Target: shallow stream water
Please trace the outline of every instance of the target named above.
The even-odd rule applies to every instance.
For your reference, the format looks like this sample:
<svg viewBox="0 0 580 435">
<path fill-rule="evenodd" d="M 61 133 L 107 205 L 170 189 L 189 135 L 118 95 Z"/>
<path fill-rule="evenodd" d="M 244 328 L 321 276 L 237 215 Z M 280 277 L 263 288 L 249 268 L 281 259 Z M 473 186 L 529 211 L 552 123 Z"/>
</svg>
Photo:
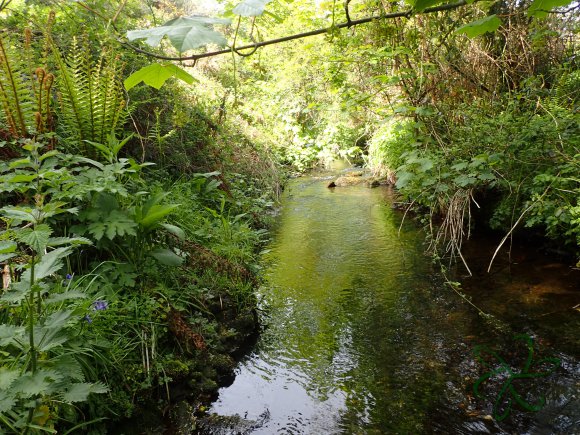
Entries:
<svg viewBox="0 0 580 435">
<path fill-rule="evenodd" d="M 260 289 L 263 331 L 254 349 L 240 361 L 233 384 L 221 389 L 209 412 L 219 416 L 203 433 L 220 434 L 345 434 L 500 433 L 580 433 L 580 403 L 578 397 L 580 366 L 573 354 L 578 351 L 578 310 L 572 309 L 574 297 L 578 303 L 578 292 L 572 289 L 566 300 L 549 305 L 550 312 L 558 312 L 566 334 L 553 333 L 554 315 L 546 316 L 547 323 L 527 321 L 525 313 L 542 303 L 543 299 L 517 305 L 513 292 L 503 293 L 487 282 L 487 297 L 480 296 L 482 279 L 475 278 L 469 291 L 477 293 L 487 312 L 500 316 L 491 320 L 479 314 L 446 285 L 424 254 L 423 235 L 412 221 L 393 209 L 394 191 L 384 187 L 371 189 L 363 185 L 327 189 L 329 174 L 294 179 L 286 192 L 277 226 L 265 257 L 265 283 Z M 524 369 L 530 350 L 525 339 L 513 338 L 520 333 L 533 340 L 533 365 Z M 483 375 L 499 367 L 499 373 L 481 382 L 479 398 L 474 395 L 473 386 Z M 526 403 L 546 403 L 533 412 L 515 402 L 511 389 Z M 540 376 L 510 378 L 512 373 L 535 372 Z M 561 282 L 576 286 L 577 274 Z M 499 414 L 508 408 L 510 399 L 513 405 L 502 422 Z M 485 358 L 484 364 L 475 357 L 477 348 Z M 502 395 L 502 388 L 511 379 L 513 385 Z M 534 366 L 543 358 L 552 358 Z M 512 299 L 511 307 L 503 307 Z"/>
</svg>

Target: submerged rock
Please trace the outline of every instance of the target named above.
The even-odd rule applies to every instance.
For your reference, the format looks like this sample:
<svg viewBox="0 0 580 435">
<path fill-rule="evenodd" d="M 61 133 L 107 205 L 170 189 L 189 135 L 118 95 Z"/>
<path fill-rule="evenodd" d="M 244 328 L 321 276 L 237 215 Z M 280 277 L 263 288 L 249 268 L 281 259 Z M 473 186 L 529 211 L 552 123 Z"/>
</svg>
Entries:
<svg viewBox="0 0 580 435">
<path fill-rule="evenodd" d="M 350 186 L 364 184 L 368 187 L 372 188 L 377 187 L 381 184 L 379 180 L 375 178 L 363 177 L 364 173 L 361 171 L 355 171 L 339 177 L 335 180 L 328 183 L 327 187 L 329 188 Z"/>
<path fill-rule="evenodd" d="M 255 420 L 245 419 L 238 415 L 228 416 L 224 416 L 216 414 L 211 414 L 200 418 L 197 425 L 198 433 L 202 435 L 243 435 L 248 434 L 261 427 L 270 419 L 270 412 L 267 410 Z"/>
</svg>

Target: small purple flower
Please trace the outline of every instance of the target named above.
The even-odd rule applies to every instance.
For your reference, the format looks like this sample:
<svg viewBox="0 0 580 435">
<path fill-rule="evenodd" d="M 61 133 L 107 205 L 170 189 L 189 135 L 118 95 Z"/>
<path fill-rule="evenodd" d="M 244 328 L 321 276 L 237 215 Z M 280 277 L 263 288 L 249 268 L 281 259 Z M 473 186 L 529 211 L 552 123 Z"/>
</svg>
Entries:
<svg viewBox="0 0 580 435">
<path fill-rule="evenodd" d="M 96 311 L 106 310 L 108 307 L 108 302 L 104 300 L 98 300 L 93 303 L 93 310 Z"/>
<path fill-rule="evenodd" d="M 66 274 L 65 279 L 67 280 L 71 280 L 73 277 L 73 275 L 71 274 Z"/>
<path fill-rule="evenodd" d="M 85 321 L 89 324 L 92 323 L 92 318 L 88 315 L 87 315 L 82 319 Z"/>
</svg>

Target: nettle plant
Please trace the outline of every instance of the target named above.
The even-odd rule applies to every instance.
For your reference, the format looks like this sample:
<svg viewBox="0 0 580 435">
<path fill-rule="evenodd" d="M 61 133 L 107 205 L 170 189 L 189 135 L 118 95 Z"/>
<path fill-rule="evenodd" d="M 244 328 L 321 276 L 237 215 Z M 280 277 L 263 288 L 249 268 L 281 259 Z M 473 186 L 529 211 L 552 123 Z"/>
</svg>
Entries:
<svg viewBox="0 0 580 435">
<path fill-rule="evenodd" d="M 83 328 L 78 328 L 91 304 L 87 293 L 70 285 L 70 275 L 63 279 L 61 272 L 75 247 L 91 244 L 88 239 L 80 237 L 55 237 L 54 219 L 60 215 L 77 213 L 77 209 L 69 206 L 69 202 L 57 198 L 67 196 L 61 192 L 76 183 L 75 174 L 63 162 L 64 156 L 54 149 L 45 152 L 45 144 L 37 139 L 19 140 L 24 157 L 0 164 L 0 193 L 6 198 L 21 198 L 15 205 L 4 206 L 0 210 L 2 221 L 0 236 L 0 262 L 3 266 L 3 288 L 0 300 L 0 424 L 3 429 L 18 433 L 36 431 L 55 433 L 54 426 L 58 408 L 87 400 L 90 393 L 106 393 L 107 387 L 99 382 L 85 382 L 80 356 L 88 351 L 77 346 Z M 75 195 L 74 189 L 68 189 L 69 199 Z"/>
</svg>

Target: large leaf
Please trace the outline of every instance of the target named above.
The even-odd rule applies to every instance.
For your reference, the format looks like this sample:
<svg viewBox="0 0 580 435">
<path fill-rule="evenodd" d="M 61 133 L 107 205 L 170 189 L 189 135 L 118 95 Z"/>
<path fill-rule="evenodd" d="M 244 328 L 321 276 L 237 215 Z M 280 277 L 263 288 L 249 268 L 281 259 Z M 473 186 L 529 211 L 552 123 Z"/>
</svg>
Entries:
<svg viewBox="0 0 580 435">
<path fill-rule="evenodd" d="M 74 299 L 83 299 L 88 297 L 85 292 L 73 290 L 72 290 L 61 293 L 51 294 L 48 298 L 44 299 L 46 304 L 59 303 L 63 301 Z"/>
<path fill-rule="evenodd" d="M 10 344 L 14 344 L 18 345 L 18 341 L 23 341 L 24 339 L 25 327 L 9 326 L 11 325 L 0 324 L 0 346 L 6 346 Z"/>
<path fill-rule="evenodd" d="M 60 355 L 55 358 L 51 361 L 52 365 L 55 370 L 69 378 L 73 379 L 80 382 L 84 381 L 84 376 L 81 364 L 74 357 L 70 355 Z"/>
<path fill-rule="evenodd" d="M 14 241 L 10 241 L 8 240 L 6 241 L 0 241 L 0 262 L 3 262 L 17 255 L 16 253 L 17 245 Z"/>
<path fill-rule="evenodd" d="M 171 77 L 175 77 L 189 84 L 193 83 L 195 81 L 194 77 L 176 65 L 168 63 L 164 64 L 155 63 L 142 68 L 131 75 L 124 81 L 125 88 L 129 90 L 141 82 L 157 89 L 160 89 L 165 82 Z"/>
<path fill-rule="evenodd" d="M 20 375 L 20 370 L 9 369 L 8 367 L 0 367 L 0 390 L 8 390 L 11 385 Z"/>
<path fill-rule="evenodd" d="M 62 394 L 62 398 L 64 402 L 70 403 L 79 402 L 87 400 L 89 394 L 92 393 L 100 394 L 108 392 L 108 388 L 104 384 L 100 383 L 75 383 L 64 393 Z"/>
<path fill-rule="evenodd" d="M 58 271 L 63 266 L 62 260 L 71 253 L 71 247 L 64 247 L 62 248 L 58 248 L 43 256 L 40 262 L 35 267 L 35 280 L 39 280 L 48 276 Z M 26 281 L 30 281 L 31 276 L 29 268 L 22 276 L 22 279 Z"/>
<path fill-rule="evenodd" d="M 566 6 L 572 3 L 574 0 L 534 0 L 530 6 L 527 11 L 528 16 L 531 16 L 539 18 L 545 17 L 548 13 L 548 11 L 552 10 L 553 8 Z"/>
<path fill-rule="evenodd" d="M 245 0 L 240 3 L 233 9 L 233 13 L 242 16 L 248 17 L 252 17 L 259 16 L 263 14 L 265 10 L 265 6 L 273 0 Z"/>
<path fill-rule="evenodd" d="M 17 236 L 19 240 L 27 245 L 31 248 L 37 253 L 43 253 L 46 248 L 49 239 L 52 232 L 51 228 L 45 224 L 39 224 L 34 229 L 28 228 L 22 230 L 17 233 Z"/>
<path fill-rule="evenodd" d="M 190 17 L 182 17 L 175 19 L 169 21 L 162 26 L 150 29 L 135 30 L 126 32 L 128 40 L 145 39 L 146 43 L 152 46 L 159 45 L 163 37 L 167 36 L 172 44 L 179 52 L 183 52 L 211 44 L 216 44 L 222 46 L 226 46 L 227 42 L 224 36 L 220 33 L 214 30 L 211 26 L 215 24 L 230 24 L 230 20 L 196 16 Z"/>
<path fill-rule="evenodd" d="M 152 228 L 157 224 L 166 216 L 175 210 L 180 205 L 176 204 L 157 204 L 144 211 L 146 212 L 139 221 L 139 224 L 146 228 Z"/>
<path fill-rule="evenodd" d="M 183 229 L 177 226 L 170 224 L 165 223 L 160 225 L 170 233 L 173 234 L 181 240 L 185 240 L 186 236 L 185 233 Z"/>
<path fill-rule="evenodd" d="M 63 245 L 91 245 L 92 241 L 84 237 L 55 237 L 49 239 L 47 245 L 51 247 Z"/>
<path fill-rule="evenodd" d="M 501 19 L 494 14 L 486 17 L 482 19 L 471 22 L 457 29 L 455 32 L 464 34 L 471 38 L 473 38 L 484 34 L 488 32 L 494 32 L 500 27 L 502 23 Z"/>
<path fill-rule="evenodd" d="M 13 241 L 8 240 L 6 241 L 0 241 L 0 254 L 11 253 L 15 252 L 17 248 L 17 244 Z"/>
<path fill-rule="evenodd" d="M 18 393 L 22 398 L 26 398 L 41 394 L 47 391 L 52 383 L 61 379 L 63 376 L 51 370 L 45 370 L 41 369 L 33 374 L 25 374 L 21 376 L 12 383 L 11 388 L 11 393 Z"/>
<path fill-rule="evenodd" d="M 150 253 L 152 256 L 163 265 L 172 266 L 179 266 L 183 263 L 184 259 L 169 249 L 158 249 Z"/>
</svg>

